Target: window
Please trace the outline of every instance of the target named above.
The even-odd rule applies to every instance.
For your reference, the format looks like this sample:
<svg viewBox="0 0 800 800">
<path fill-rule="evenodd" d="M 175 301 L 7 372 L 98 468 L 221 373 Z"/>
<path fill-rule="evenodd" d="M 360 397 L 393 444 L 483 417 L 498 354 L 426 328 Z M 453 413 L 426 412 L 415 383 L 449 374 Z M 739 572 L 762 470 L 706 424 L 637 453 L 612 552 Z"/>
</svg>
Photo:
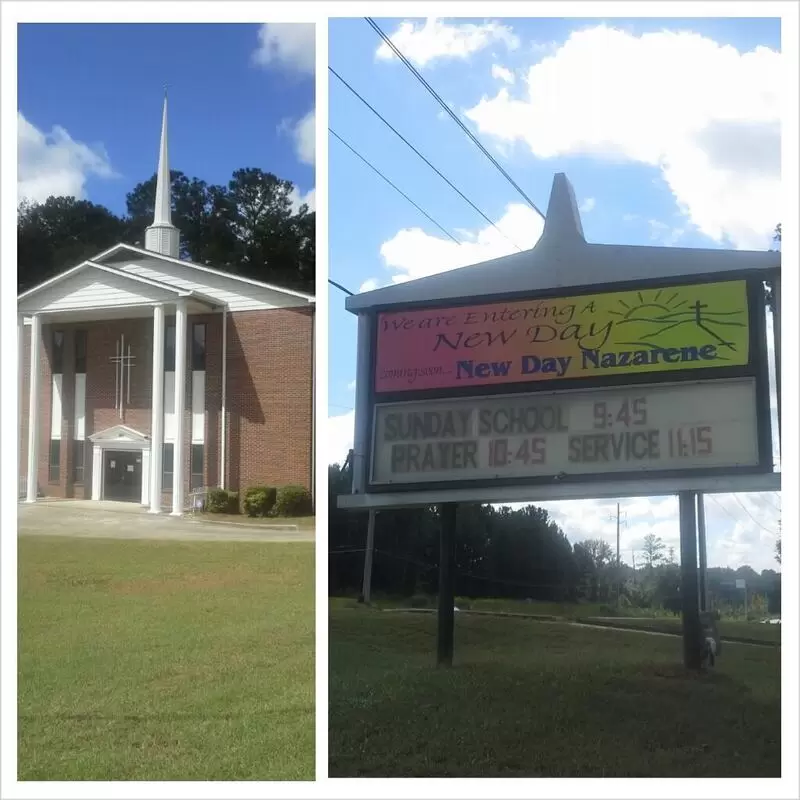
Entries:
<svg viewBox="0 0 800 800">
<path fill-rule="evenodd" d="M 86 373 L 87 332 L 83 330 L 75 330 L 75 370 L 76 374 L 82 373 Z"/>
<path fill-rule="evenodd" d="M 73 479 L 74 483 L 82 484 L 84 480 L 84 456 L 85 450 L 84 445 L 84 441 L 73 441 L 73 448 L 74 451 L 73 456 L 74 461 L 73 468 Z"/>
<path fill-rule="evenodd" d="M 193 444 L 191 452 L 191 490 L 197 490 L 202 488 L 204 484 L 204 472 L 203 468 L 204 444 Z"/>
<path fill-rule="evenodd" d="M 64 341 L 64 331 L 53 330 L 52 349 L 52 374 L 63 374 Z"/>
<path fill-rule="evenodd" d="M 176 329 L 174 324 L 167 326 L 165 330 L 165 343 L 164 366 L 165 371 L 170 372 L 175 372 L 175 339 Z"/>
<path fill-rule="evenodd" d="M 192 346 L 191 369 L 203 371 L 206 369 L 206 329 L 207 327 L 205 323 L 194 323 L 192 327 Z"/>
<path fill-rule="evenodd" d="M 54 438 L 50 443 L 49 466 L 49 481 L 52 483 L 58 483 L 60 480 L 60 440 Z"/>
<path fill-rule="evenodd" d="M 162 490 L 172 490 L 173 486 L 173 461 L 174 447 L 173 443 L 165 443 L 163 447 L 163 473 Z"/>
</svg>

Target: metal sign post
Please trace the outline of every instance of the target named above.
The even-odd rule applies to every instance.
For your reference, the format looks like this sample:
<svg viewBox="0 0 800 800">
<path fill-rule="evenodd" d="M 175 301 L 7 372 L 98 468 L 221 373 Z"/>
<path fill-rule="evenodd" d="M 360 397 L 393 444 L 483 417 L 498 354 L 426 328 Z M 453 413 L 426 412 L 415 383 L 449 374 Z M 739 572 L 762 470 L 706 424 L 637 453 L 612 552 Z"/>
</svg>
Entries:
<svg viewBox="0 0 800 800">
<path fill-rule="evenodd" d="M 694 492 L 686 491 L 679 494 L 681 569 L 682 624 L 684 664 L 689 669 L 700 669 L 702 665 L 703 639 L 698 600 L 697 569 L 697 537 L 696 497 Z"/>
<path fill-rule="evenodd" d="M 376 510 L 370 509 L 369 514 L 363 578 L 362 591 L 363 602 L 369 604 L 371 600 L 371 589 L 375 526 L 376 516 Z"/>
<path fill-rule="evenodd" d="M 706 531 L 704 507 L 704 496 L 701 491 L 696 494 L 697 502 L 698 548 L 699 560 L 698 580 L 699 602 L 700 611 L 704 612 L 708 611 L 707 568 L 707 552 Z"/>
</svg>

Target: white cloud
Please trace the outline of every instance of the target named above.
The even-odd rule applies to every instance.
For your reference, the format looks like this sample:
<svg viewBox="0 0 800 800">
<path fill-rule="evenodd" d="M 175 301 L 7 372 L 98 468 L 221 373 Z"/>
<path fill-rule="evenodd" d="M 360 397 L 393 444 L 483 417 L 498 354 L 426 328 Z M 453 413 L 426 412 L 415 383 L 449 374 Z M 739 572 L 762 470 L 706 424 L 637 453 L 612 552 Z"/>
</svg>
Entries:
<svg viewBox="0 0 800 800">
<path fill-rule="evenodd" d="M 327 460 L 329 464 L 342 463 L 353 445 L 355 411 L 351 410 L 342 415 L 328 416 L 328 427 L 326 440 L 327 448 Z"/>
<path fill-rule="evenodd" d="M 427 234 L 419 228 L 402 229 L 392 238 L 381 245 L 380 252 L 388 268 L 394 271 L 392 282 L 397 283 L 480 262 L 516 252 L 516 245 L 523 250 L 533 247 L 541 235 L 543 224 L 541 217 L 527 205 L 514 203 L 507 206 L 504 215 L 497 221 L 497 229 L 488 226 L 475 232 L 461 230 L 457 232 L 463 242 L 459 245 L 451 240 Z"/>
<path fill-rule="evenodd" d="M 423 22 L 403 21 L 395 32 L 389 37 L 398 49 L 416 66 L 421 68 L 435 61 L 450 58 L 466 59 L 473 54 L 496 42 L 504 43 L 508 49 L 513 50 L 519 46 L 519 41 L 510 28 L 495 22 L 488 22 L 478 25 L 470 23 L 456 24 L 449 24 L 439 19 L 429 18 Z M 376 51 L 376 58 L 387 60 L 397 57 L 384 41 Z"/>
<path fill-rule="evenodd" d="M 295 186 L 289 195 L 292 203 L 292 208 L 295 213 L 297 213 L 303 204 L 307 205 L 310 211 L 315 211 L 315 189 L 313 188 L 303 194 Z"/>
<path fill-rule="evenodd" d="M 658 220 L 650 219 L 648 222 L 650 229 L 650 239 L 661 245 L 668 246 L 674 246 L 684 235 L 686 229 L 679 227 L 672 227 Z"/>
<path fill-rule="evenodd" d="M 379 284 L 378 280 L 374 278 L 369 278 L 363 282 L 359 288 L 359 293 L 368 292 L 378 288 Z"/>
<path fill-rule="evenodd" d="M 56 124 L 49 133 L 43 132 L 27 120 L 20 111 L 18 115 L 18 200 L 26 199 L 36 202 L 44 202 L 49 196 L 69 196 L 81 199 L 85 198 L 85 187 L 87 179 L 92 175 L 104 178 L 116 177 L 108 156 L 102 145 L 90 145 L 74 140 L 64 128 Z"/>
<path fill-rule="evenodd" d="M 301 162 L 309 165 L 314 166 L 315 162 L 315 111 L 313 108 L 291 128 L 291 133 L 295 146 L 296 155 Z"/>
<path fill-rule="evenodd" d="M 595 198 L 589 197 L 580 205 L 579 210 L 582 213 L 589 213 L 595 208 L 596 202 Z"/>
<path fill-rule="evenodd" d="M 265 23 L 260 26 L 258 33 L 259 45 L 252 57 L 254 63 L 261 66 L 277 64 L 291 71 L 307 75 L 314 75 L 316 54 L 315 43 L 315 25 L 307 23 Z"/>
<path fill-rule="evenodd" d="M 492 98 L 485 97 L 465 112 L 483 134 L 493 135 L 501 142 L 525 141 L 534 155 L 542 159 L 580 155 L 642 163 L 659 170 L 680 209 L 701 232 L 722 244 L 728 240 L 736 247 L 763 249 L 769 246 L 771 233 L 781 216 L 780 168 L 781 54 L 761 46 L 746 54 L 695 33 L 663 31 L 636 36 L 602 25 L 573 33 L 561 47 L 529 68 L 522 97 L 514 98 L 505 86 Z"/>
<path fill-rule="evenodd" d="M 347 387 L 348 391 L 354 391 L 356 387 L 356 380 L 354 379 L 347 384 Z"/>
<path fill-rule="evenodd" d="M 507 68 L 496 64 L 493 64 L 491 71 L 492 77 L 504 81 L 505 83 L 512 84 L 515 82 L 515 76 L 513 72 Z"/>
</svg>

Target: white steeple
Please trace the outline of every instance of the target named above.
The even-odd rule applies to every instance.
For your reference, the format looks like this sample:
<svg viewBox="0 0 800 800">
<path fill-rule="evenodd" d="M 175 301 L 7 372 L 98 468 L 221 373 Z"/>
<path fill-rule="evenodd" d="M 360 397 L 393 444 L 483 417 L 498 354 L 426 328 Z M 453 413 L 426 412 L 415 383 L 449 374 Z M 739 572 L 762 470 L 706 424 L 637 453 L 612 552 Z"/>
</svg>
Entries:
<svg viewBox="0 0 800 800">
<path fill-rule="evenodd" d="M 145 248 L 158 253 L 175 258 L 179 258 L 179 231 L 171 222 L 171 187 L 168 157 L 167 130 L 167 98 L 165 90 L 162 123 L 160 149 L 158 165 L 154 217 L 153 224 L 146 229 L 145 238 Z"/>
</svg>

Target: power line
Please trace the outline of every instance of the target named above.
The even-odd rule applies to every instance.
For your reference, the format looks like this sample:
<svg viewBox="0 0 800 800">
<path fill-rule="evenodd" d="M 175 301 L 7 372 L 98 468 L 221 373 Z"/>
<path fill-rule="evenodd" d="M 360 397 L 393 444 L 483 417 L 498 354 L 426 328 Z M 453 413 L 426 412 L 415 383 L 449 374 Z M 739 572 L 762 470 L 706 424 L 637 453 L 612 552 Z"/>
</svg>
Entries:
<svg viewBox="0 0 800 800">
<path fill-rule="evenodd" d="M 380 177 L 401 195 L 432 223 L 448 237 L 457 244 L 462 243 L 457 239 L 414 201 L 400 189 L 377 168 L 352 147 L 349 143 L 329 127 L 329 132 Z"/>
<path fill-rule="evenodd" d="M 710 498 L 730 519 L 737 523 L 741 522 L 741 520 L 737 518 L 720 503 L 713 494 L 706 494 L 705 496 Z M 758 523 L 741 503 L 736 495 L 732 495 L 754 523 L 764 530 L 772 535 L 776 535 L 775 532 L 768 529 Z"/>
<path fill-rule="evenodd" d="M 366 21 L 403 63 L 468 137 L 501 173 L 530 206 L 534 210 L 544 219 L 545 215 L 499 163 L 453 111 L 450 107 L 422 76 L 371 17 L 365 17 Z"/>
<path fill-rule="evenodd" d="M 335 287 L 341 291 L 349 296 L 353 296 L 354 294 L 353 292 L 347 289 L 340 284 L 328 277 L 328 282 Z"/>
<path fill-rule="evenodd" d="M 777 535 L 777 533 L 767 528 L 757 521 L 749 511 L 744 505 L 736 494 L 732 494 L 734 498 L 747 515 L 758 527 L 772 535 Z"/>
<path fill-rule="evenodd" d="M 390 123 L 361 95 L 329 65 L 329 71 L 355 96 L 421 159 L 466 202 L 484 219 L 520 252 L 523 250 L 507 236 L 497 225 L 460 190 Z"/>
</svg>

